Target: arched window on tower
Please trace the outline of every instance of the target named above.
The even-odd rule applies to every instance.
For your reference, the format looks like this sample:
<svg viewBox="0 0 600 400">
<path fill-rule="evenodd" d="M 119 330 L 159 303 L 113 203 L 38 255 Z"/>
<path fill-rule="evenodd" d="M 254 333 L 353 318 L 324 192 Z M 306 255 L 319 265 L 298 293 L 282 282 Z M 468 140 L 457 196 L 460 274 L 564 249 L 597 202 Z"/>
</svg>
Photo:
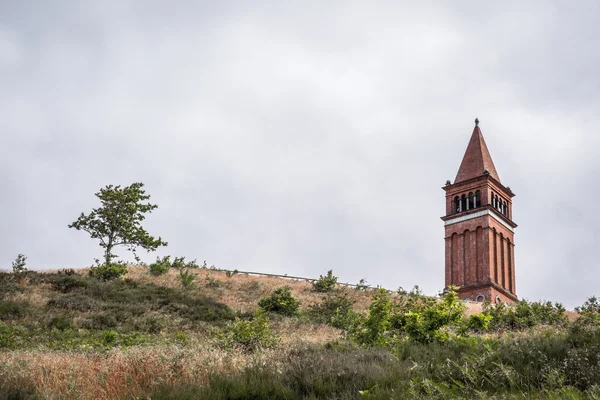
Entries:
<svg viewBox="0 0 600 400">
<path fill-rule="evenodd" d="M 503 213 L 506 217 L 508 213 L 507 210 L 507 204 L 506 200 L 503 204 Z"/>
<path fill-rule="evenodd" d="M 492 191 L 492 197 L 491 195 L 492 200 L 491 204 L 493 208 L 496 208 L 496 197 L 494 193 Z"/>
<path fill-rule="evenodd" d="M 461 202 L 462 206 L 461 207 L 461 211 L 465 211 L 467 208 L 467 199 L 465 195 L 463 194 L 461 197 Z"/>
<path fill-rule="evenodd" d="M 473 199 L 473 204 L 474 208 L 477 208 L 480 204 L 481 200 L 480 199 L 480 192 L 479 190 L 475 192 Z"/>
<path fill-rule="evenodd" d="M 468 195 L 467 202 L 467 210 L 474 208 L 473 201 L 473 194 L 471 191 Z"/>
<path fill-rule="evenodd" d="M 457 195 L 454 199 L 454 207 L 455 213 L 461 212 L 460 211 L 460 200 L 458 196 Z"/>
</svg>

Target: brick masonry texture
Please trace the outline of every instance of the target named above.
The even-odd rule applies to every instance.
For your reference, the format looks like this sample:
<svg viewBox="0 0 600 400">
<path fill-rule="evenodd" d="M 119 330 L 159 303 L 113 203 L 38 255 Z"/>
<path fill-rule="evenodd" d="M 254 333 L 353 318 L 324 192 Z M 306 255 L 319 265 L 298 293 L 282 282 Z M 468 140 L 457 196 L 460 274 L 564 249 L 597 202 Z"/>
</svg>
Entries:
<svg viewBox="0 0 600 400">
<path fill-rule="evenodd" d="M 500 182 L 480 129 L 476 126 L 466 151 L 454 184 L 448 184 L 443 188 L 446 192 L 446 216 L 442 217 L 445 222 L 445 286 L 459 286 L 459 298 L 478 301 L 505 302 L 510 303 L 517 300 L 515 276 L 514 244 L 514 229 L 517 225 L 512 221 L 512 197 L 515 195 Z M 480 194 L 476 201 L 470 200 L 468 207 L 465 199 L 457 206 L 457 198 L 468 197 L 476 193 Z M 456 218 L 464 219 L 455 223 Z"/>
</svg>

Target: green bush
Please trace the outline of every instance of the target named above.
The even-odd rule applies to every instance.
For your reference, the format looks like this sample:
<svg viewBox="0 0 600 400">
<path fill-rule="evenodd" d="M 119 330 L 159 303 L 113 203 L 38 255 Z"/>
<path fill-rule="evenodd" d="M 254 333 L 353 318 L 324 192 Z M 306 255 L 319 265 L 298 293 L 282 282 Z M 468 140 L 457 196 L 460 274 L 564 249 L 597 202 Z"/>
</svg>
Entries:
<svg viewBox="0 0 600 400">
<path fill-rule="evenodd" d="M 313 282 L 313 291 L 318 292 L 330 292 L 335 290 L 337 283 L 338 278 L 335 276 L 333 276 L 332 270 L 328 270 L 326 277 L 321 275 L 319 279 Z"/>
<path fill-rule="evenodd" d="M 185 257 L 175 257 L 173 262 L 171 266 L 173 268 L 179 269 L 188 268 L 199 268 L 199 267 L 196 260 L 194 260 L 187 262 L 185 261 Z"/>
<path fill-rule="evenodd" d="M 161 333 L 165 327 L 165 323 L 163 318 L 156 316 L 150 316 L 145 318 L 139 323 L 134 327 L 138 330 L 155 334 Z"/>
<path fill-rule="evenodd" d="M 99 330 L 105 330 L 115 328 L 119 325 L 116 319 L 113 315 L 105 313 L 100 313 L 102 314 L 97 314 L 93 315 L 83 323 L 83 327 L 88 329 Z"/>
<path fill-rule="evenodd" d="M 460 327 L 460 331 L 462 335 L 466 335 L 470 332 L 480 333 L 488 330 L 490 322 L 493 318 L 491 315 L 482 313 L 480 314 L 473 314 L 468 317 L 464 319 L 464 324 Z"/>
<path fill-rule="evenodd" d="M 75 292 L 50 299 L 47 304 L 49 307 L 54 308 L 72 311 L 86 312 L 89 311 L 98 310 L 102 308 L 102 304 L 95 299 L 85 294 Z"/>
<path fill-rule="evenodd" d="M 542 302 L 529 302 L 526 300 L 522 300 L 508 306 L 503 303 L 492 305 L 488 302 L 484 303 L 483 308 L 483 313 L 492 316 L 489 326 L 490 330 L 521 330 L 530 328 L 541 325 L 554 326 L 563 326 L 567 323 L 566 310 L 560 303 Z"/>
<path fill-rule="evenodd" d="M 24 317 L 30 314 L 31 310 L 29 303 L 25 302 L 17 302 L 0 300 L 0 320 L 16 319 Z"/>
<path fill-rule="evenodd" d="M 596 296 L 592 296 L 585 301 L 583 305 L 575 308 L 575 311 L 579 314 L 577 320 L 576 319 L 577 324 L 600 324 L 600 301 Z"/>
<path fill-rule="evenodd" d="M 463 302 L 458 300 L 457 287 L 449 287 L 443 295 L 442 300 L 429 303 L 423 308 L 410 311 L 404 315 L 405 319 L 403 329 L 409 338 L 421 343 L 430 343 L 434 341 L 445 341 L 448 337 L 447 327 L 457 326 L 462 322 L 466 306 Z"/>
<path fill-rule="evenodd" d="M 90 276 L 100 280 L 106 281 L 111 280 L 117 279 L 121 277 L 127 273 L 127 268 L 125 264 L 112 262 L 114 263 L 103 264 L 91 267 L 89 273 Z"/>
<path fill-rule="evenodd" d="M 259 311 L 251 320 L 242 320 L 236 317 L 235 321 L 229 323 L 221 330 L 217 334 L 217 343 L 224 348 L 239 348 L 245 351 L 254 351 L 261 348 L 268 348 L 276 346 L 279 340 L 276 334 L 272 332 L 269 326 L 270 321 L 268 317 Z"/>
<path fill-rule="evenodd" d="M 372 297 L 372 301 L 369 308 L 369 313 L 351 333 L 351 337 L 358 343 L 362 345 L 373 346 L 379 346 L 387 344 L 389 341 L 391 322 L 392 304 L 389 298 L 387 291 L 383 289 L 379 289 Z"/>
<path fill-rule="evenodd" d="M 293 316 L 298 314 L 300 303 L 297 299 L 292 296 L 290 286 L 286 286 L 275 289 L 270 296 L 259 299 L 258 306 L 264 310 L 288 316 Z"/>
<path fill-rule="evenodd" d="M 12 269 L 14 274 L 21 274 L 27 272 L 28 270 L 26 267 L 26 263 L 27 257 L 22 254 L 18 254 L 17 258 L 12 263 Z"/>
<path fill-rule="evenodd" d="M 170 260 L 170 256 L 166 256 L 161 259 L 158 256 L 155 262 L 150 264 L 148 267 L 151 274 L 156 276 L 166 274 L 172 266 Z"/>
<path fill-rule="evenodd" d="M 53 290 L 58 291 L 62 293 L 68 293 L 76 289 L 88 287 L 88 283 L 83 279 L 78 277 L 70 276 L 60 276 L 60 275 L 50 280 Z"/>
<path fill-rule="evenodd" d="M 51 329 L 56 329 L 62 331 L 73 328 L 73 318 L 69 316 L 61 315 L 53 317 L 47 322 L 47 327 Z"/>
<path fill-rule="evenodd" d="M 308 317 L 315 322 L 327 324 L 337 328 L 346 330 L 351 328 L 357 317 L 353 311 L 353 305 L 346 295 L 332 295 L 326 297 L 321 303 L 310 305 L 307 312 Z"/>
<path fill-rule="evenodd" d="M 185 269 L 181 269 L 179 273 L 178 277 L 184 289 L 190 289 L 194 287 L 195 285 L 194 280 L 195 282 L 196 276 L 192 271 L 190 271 Z"/>
</svg>

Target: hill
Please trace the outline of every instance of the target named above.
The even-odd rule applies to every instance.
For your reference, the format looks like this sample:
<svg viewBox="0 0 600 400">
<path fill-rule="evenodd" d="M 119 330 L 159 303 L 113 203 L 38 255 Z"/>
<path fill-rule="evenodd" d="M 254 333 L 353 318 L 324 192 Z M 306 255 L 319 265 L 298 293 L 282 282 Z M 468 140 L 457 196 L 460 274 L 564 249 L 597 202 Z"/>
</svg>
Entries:
<svg viewBox="0 0 600 400">
<path fill-rule="evenodd" d="M 89 277 L 86 270 L 12 274 L 0 272 L 0 398 L 64 398 L 97 399 L 127 398 L 288 399 L 317 398 L 467 398 L 491 396 L 495 398 L 565 398 L 592 398 L 600 395 L 600 331 L 597 327 L 598 306 L 588 302 L 584 317 L 569 323 L 560 304 L 522 302 L 514 307 L 473 306 L 465 314 L 464 305 L 449 293 L 439 300 L 416 293 L 388 293 L 361 287 L 348 289 L 322 277 L 322 287 L 306 281 L 245 275 L 205 268 L 168 268 L 164 274 L 155 275 L 145 266 L 131 266 L 125 279 L 103 281 Z"/>
</svg>

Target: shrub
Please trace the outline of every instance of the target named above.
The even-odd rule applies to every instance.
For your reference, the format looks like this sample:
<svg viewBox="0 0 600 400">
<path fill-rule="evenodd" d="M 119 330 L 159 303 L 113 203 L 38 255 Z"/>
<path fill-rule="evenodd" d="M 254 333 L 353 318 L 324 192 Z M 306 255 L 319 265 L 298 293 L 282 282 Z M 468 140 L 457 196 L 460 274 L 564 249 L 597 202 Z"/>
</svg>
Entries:
<svg viewBox="0 0 600 400">
<path fill-rule="evenodd" d="M 464 324 L 460 327 L 460 331 L 462 335 L 466 335 L 470 332 L 475 332 L 479 333 L 485 331 L 489 329 L 489 324 L 493 317 L 488 314 L 480 313 L 482 314 L 473 314 L 468 317 L 464 319 Z"/>
<path fill-rule="evenodd" d="M 115 345 L 118 337 L 119 336 L 117 332 L 111 331 L 104 331 L 102 340 L 104 344 L 108 346 L 112 346 Z"/>
<path fill-rule="evenodd" d="M 338 278 L 335 276 L 333 276 L 332 270 L 328 270 L 326 277 L 321 275 L 319 279 L 313 282 L 313 291 L 318 292 L 330 292 L 335 290 Z"/>
<path fill-rule="evenodd" d="M 90 276 L 100 280 L 106 281 L 120 278 L 127 273 L 127 268 L 125 264 L 112 262 L 114 263 L 103 264 L 91 267 L 89 273 Z"/>
<path fill-rule="evenodd" d="M 388 295 L 387 291 L 383 289 L 379 289 L 372 297 L 372 301 L 369 308 L 369 313 L 367 317 L 362 320 L 355 330 L 351 333 L 351 337 L 360 344 L 370 346 L 387 344 L 391 325 L 390 319 L 392 310 L 392 305 Z"/>
<path fill-rule="evenodd" d="M 579 315 L 577 321 L 578 324 L 596 324 L 600 323 L 600 302 L 598 298 L 593 296 L 588 298 L 583 305 L 575 308 L 575 310 Z"/>
<path fill-rule="evenodd" d="M 49 307 L 73 311 L 85 312 L 95 310 L 101 308 L 101 304 L 93 298 L 79 293 L 69 293 L 69 294 L 53 298 L 49 300 L 47 304 Z"/>
<path fill-rule="evenodd" d="M 197 265 L 197 260 L 193 260 L 188 262 L 185 261 L 185 257 L 175 257 L 173 262 L 171 265 L 172 268 L 180 269 L 187 268 L 199 268 L 198 263 Z"/>
<path fill-rule="evenodd" d="M 196 278 L 196 275 L 192 272 L 188 270 L 182 269 L 181 269 L 179 273 L 178 277 L 182 285 L 185 289 L 190 289 L 194 287 L 195 286 L 194 282 Z"/>
<path fill-rule="evenodd" d="M 164 329 L 165 325 L 164 321 L 162 318 L 154 316 L 150 316 L 145 318 L 142 325 L 140 326 L 141 330 L 151 333 L 156 334 L 160 333 Z"/>
<path fill-rule="evenodd" d="M 230 278 L 239 273 L 240 272 L 236 269 L 235 269 L 232 271 L 229 270 L 225 271 L 227 279 L 228 278 Z"/>
<path fill-rule="evenodd" d="M 323 323 L 333 326 L 337 328 L 346 330 L 350 328 L 355 320 L 356 316 L 353 311 L 353 305 L 346 295 L 333 295 L 327 297 L 320 303 L 309 306 L 307 314 L 314 322 Z"/>
<path fill-rule="evenodd" d="M 221 330 L 217 334 L 217 343 L 224 348 L 240 348 L 245 351 L 254 351 L 261 348 L 268 348 L 276 346 L 279 340 L 277 336 L 271 330 L 269 326 L 269 319 L 264 313 L 259 311 L 251 320 L 242 320 L 236 317 L 235 321 L 229 323 Z"/>
<path fill-rule="evenodd" d="M 292 296 L 290 286 L 285 286 L 275 289 L 272 294 L 259 300 L 258 305 L 264 310 L 288 316 L 297 315 L 300 304 L 300 302 Z"/>
<path fill-rule="evenodd" d="M 449 287 L 444 294 L 441 301 L 427 302 L 425 307 L 416 309 L 404 314 L 404 323 L 403 330 L 407 335 L 411 339 L 421 343 L 430 343 L 434 341 L 444 341 L 448 338 L 448 334 L 445 328 L 453 325 L 457 325 L 462 321 L 466 307 L 464 303 L 458 300 L 457 287 Z"/>
<path fill-rule="evenodd" d="M 484 303 L 483 312 L 493 317 L 490 323 L 490 330 L 520 330 L 534 327 L 539 325 L 560 326 L 566 324 L 567 320 L 564 307 L 560 303 L 542 302 L 529 302 L 526 300 L 522 300 L 510 306 L 500 303 L 492 306 L 489 302 Z"/>
<path fill-rule="evenodd" d="M 366 280 L 363 277 L 355 287 L 355 290 L 360 291 L 364 291 L 368 289 L 369 287 L 367 284 Z"/>
<path fill-rule="evenodd" d="M 64 315 L 60 316 L 56 316 L 52 318 L 48 321 L 47 327 L 51 329 L 56 329 L 62 331 L 73 328 L 73 318 L 69 316 L 65 316 Z"/>
<path fill-rule="evenodd" d="M 18 302 L 6 301 L 0 300 L 0 319 L 8 320 L 9 319 L 17 319 L 25 316 L 29 314 L 31 310 L 29 304 L 26 302 Z"/>
<path fill-rule="evenodd" d="M 12 263 L 12 267 L 13 273 L 17 274 L 21 274 L 28 271 L 26 267 L 26 263 L 27 257 L 22 254 L 18 254 L 17 258 Z"/>
<path fill-rule="evenodd" d="M 66 268 L 64 269 L 58 270 L 57 273 L 59 275 L 73 276 L 77 274 L 76 273 L 74 269 L 70 268 Z"/>
<path fill-rule="evenodd" d="M 51 280 L 52 289 L 59 292 L 64 293 L 68 293 L 78 288 L 83 288 L 88 287 L 88 283 L 84 279 L 78 278 L 71 276 L 59 276 Z"/>
<path fill-rule="evenodd" d="M 88 320 L 84 322 L 83 326 L 88 329 L 99 330 L 104 330 L 117 327 L 118 323 L 116 319 L 113 315 L 103 313 L 101 314 L 92 315 Z"/>
<path fill-rule="evenodd" d="M 151 274 L 156 276 L 166 274 L 172 266 L 170 260 L 170 256 L 166 256 L 161 259 L 158 256 L 155 262 L 150 264 L 148 267 Z"/>
</svg>

